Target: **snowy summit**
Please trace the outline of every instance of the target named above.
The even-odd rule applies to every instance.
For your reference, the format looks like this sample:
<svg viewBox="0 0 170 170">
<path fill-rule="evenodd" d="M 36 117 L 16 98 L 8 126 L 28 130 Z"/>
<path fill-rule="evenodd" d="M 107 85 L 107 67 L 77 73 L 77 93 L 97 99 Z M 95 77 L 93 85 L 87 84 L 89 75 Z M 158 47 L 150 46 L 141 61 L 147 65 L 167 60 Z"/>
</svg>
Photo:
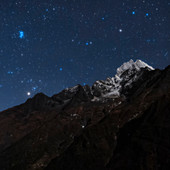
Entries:
<svg viewBox="0 0 170 170">
<path fill-rule="evenodd" d="M 124 72 L 127 70 L 131 70 L 134 69 L 138 71 L 142 68 L 147 68 L 151 70 L 153 70 L 155 69 L 144 62 L 140 60 L 136 60 L 136 62 L 134 62 L 131 58 L 131 60 L 125 63 L 117 69 L 117 76 L 119 76 Z"/>
<path fill-rule="evenodd" d="M 118 68 L 117 69 L 117 73 L 114 77 L 108 78 L 104 81 L 102 80 L 96 81 L 92 87 L 93 89 L 93 91 L 98 91 L 96 92 L 100 93 L 101 97 L 108 98 L 115 98 L 119 96 L 122 89 L 123 88 L 131 85 L 131 83 L 137 80 L 140 72 L 142 68 L 144 68 L 150 71 L 155 69 L 144 62 L 140 60 L 136 60 L 136 62 L 135 63 L 132 59 L 129 61 L 124 63 Z"/>
</svg>

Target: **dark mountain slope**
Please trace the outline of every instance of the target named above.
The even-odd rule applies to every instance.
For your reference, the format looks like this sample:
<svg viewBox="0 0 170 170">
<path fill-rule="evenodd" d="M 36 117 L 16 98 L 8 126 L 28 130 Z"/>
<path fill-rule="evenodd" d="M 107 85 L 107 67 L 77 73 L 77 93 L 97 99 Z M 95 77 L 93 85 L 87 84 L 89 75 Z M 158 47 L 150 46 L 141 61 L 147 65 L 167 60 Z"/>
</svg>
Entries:
<svg viewBox="0 0 170 170">
<path fill-rule="evenodd" d="M 92 169 L 163 169 L 169 169 L 170 165 L 170 68 L 168 68 L 162 72 L 157 70 L 148 75 L 149 80 L 143 82 L 140 86 L 141 89 L 136 90 L 131 97 L 130 101 L 121 105 L 114 109 L 98 123 L 87 128 L 84 131 L 81 135 L 77 137 L 67 151 L 66 151 L 60 156 L 51 161 L 51 162 L 46 169 L 67 169 L 68 167 L 72 170 L 75 169 L 79 170 Z"/>
</svg>

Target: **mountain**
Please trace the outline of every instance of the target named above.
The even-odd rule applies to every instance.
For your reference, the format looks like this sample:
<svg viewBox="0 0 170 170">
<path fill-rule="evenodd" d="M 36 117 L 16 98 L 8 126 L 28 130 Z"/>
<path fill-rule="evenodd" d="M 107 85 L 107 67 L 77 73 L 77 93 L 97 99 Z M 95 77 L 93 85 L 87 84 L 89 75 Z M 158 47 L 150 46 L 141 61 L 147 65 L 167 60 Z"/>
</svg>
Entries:
<svg viewBox="0 0 170 170">
<path fill-rule="evenodd" d="M 155 69 L 140 60 L 135 61 L 131 60 L 118 68 L 115 76 L 104 80 L 96 81 L 91 87 L 87 85 L 85 86 L 78 85 L 74 87 L 65 89 L 61 92 L 50 97 L 40 93 L 29 99 L 25 103 L 7 110 L 0 112 L 0 169 L 3 170 L 56 170 L 63 170 L 67 169 L 74 170 L 90 170 L 94 169 L 109 170 L 138 170 L 149 169 L 158 170 L 166 170 L 170 168 L 170 76 L 170 65 L 163 70 Z"/>
</svg>

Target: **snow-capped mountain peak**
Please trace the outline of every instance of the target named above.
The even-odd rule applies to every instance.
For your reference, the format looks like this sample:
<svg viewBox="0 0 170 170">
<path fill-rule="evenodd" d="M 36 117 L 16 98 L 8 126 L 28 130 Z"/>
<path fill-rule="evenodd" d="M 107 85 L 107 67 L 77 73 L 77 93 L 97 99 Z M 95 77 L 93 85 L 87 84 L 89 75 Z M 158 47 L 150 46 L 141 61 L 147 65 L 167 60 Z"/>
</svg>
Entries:
<svg viewBox="0 0 170 170">
<path fill-rule="evenodd" d="M 135 64 L 140 68 L 145 68 L 146 67 L 150 69 L 150 70 L 154 70 L 154 68 L 150 66 L 146 63 L 138 59 L 139 60 L 136 60 Z"/>
<path fill-rule="evenodd" d="M 144 62 L 140 60 L 136 60 L 135 63 L 132 59 L 129 61 L 124 63 L 118 68 L 117 69 L 117 73 L 114 77 L 108 78 L 104 81 L 103 80 L 97 81 L 94 83 L 92 87 L 94 96 L 100 96 L 106 98 L 112 98 L 119 97 L 123 88 L 130 87 L 132 83 L 138 79 L 140 74 L 141 69 L 144 68 L 150 71 L 155 69 L 153 68 Z"/>
<path fill-rule="evenodd" d="M 138 71 L 142 68 L 146 68 L 145 67 L 151 70 L 155 70 L 153 68 L 144 62 L 140 60 L 136 60 L 136 61 L 135 63 L 132 59 L 129 61 L 124 63 L 118 68 L 117 69 L 117 76 L 119 76 L 124 72 L 127 70 L 131 70 L 134 69 Z"/>
</svg>

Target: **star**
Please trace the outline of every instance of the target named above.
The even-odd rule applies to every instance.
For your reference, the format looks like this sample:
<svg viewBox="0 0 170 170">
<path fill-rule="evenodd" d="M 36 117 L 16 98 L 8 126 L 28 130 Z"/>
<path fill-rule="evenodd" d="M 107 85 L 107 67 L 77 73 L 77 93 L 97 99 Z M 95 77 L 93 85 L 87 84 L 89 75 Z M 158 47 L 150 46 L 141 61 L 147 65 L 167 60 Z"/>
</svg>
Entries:
<svg viewBox="0 0 170 170">
<path fill-rule="evenodd" d="M 122 32 L 124 30 L 120 29 L 119 28 L 119 32 Z"/>
<path fill-rule="evenodd" d="M 135 15 L 135 11 L 133 11 L 132 14 Z"/>
<path fill-rule="evenodd" d="M 9 71 L 6 73 L 12 75 L 14 72 L 13 71 Z"/>
<path fill-rule="evenodd" d="M 32 87 L 32 91 L 36 91 L 38 87 L 39 86 L 34 86 L 36 87 Z"/>
<path fill-rule="evenodd" d="M 30 96 L 32 94 L 29 92 L 27 92 L 27 96 Z"/>
<path fill-rule="evenodd" d="M 24 38 L 24 32 L 23 31 L 19 31 L 19 38 L 22 39 Z"/>
</svg>

